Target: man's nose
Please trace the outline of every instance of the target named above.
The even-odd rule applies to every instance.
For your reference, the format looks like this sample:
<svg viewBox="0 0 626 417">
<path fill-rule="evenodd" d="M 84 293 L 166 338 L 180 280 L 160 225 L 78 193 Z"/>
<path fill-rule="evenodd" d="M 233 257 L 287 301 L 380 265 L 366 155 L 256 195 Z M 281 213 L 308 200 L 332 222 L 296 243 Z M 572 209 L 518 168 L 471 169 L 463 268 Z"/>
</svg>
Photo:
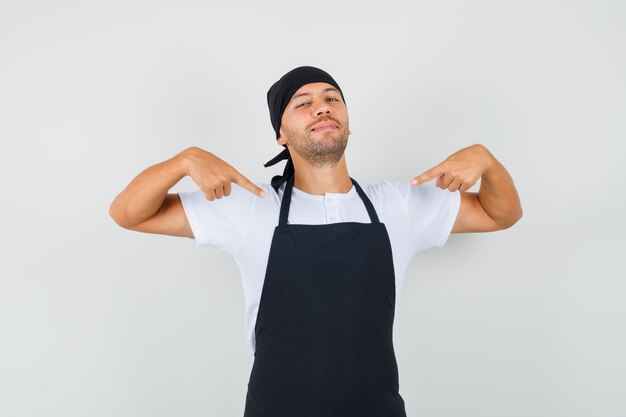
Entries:
<svg viewBox="0 0 626 417">
<path fill-rule="evenodd" d="M 316 115 L 319 116 L 325 114 L 329 114 L 331 111 L 330 107 L 325 103 L 318 107 L 316 111 Z"/>
</svg>

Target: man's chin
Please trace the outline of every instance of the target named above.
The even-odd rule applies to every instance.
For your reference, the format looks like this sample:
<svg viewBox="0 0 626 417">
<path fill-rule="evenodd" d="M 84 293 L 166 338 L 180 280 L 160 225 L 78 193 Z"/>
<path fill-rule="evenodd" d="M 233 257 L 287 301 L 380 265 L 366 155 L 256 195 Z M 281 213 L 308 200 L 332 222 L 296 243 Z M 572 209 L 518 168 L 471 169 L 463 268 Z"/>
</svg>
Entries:
<svg viewBox="0 0 626 417">
<path fill-rule="evenodd" d="M 347 142 L 348 136 L 343 132 L 336 130 L 326 130 L 319 132 L 315 135 L 316 140 L 323 140 L 328 141 L 332 140 L 334 142 Z"/>
</svg>

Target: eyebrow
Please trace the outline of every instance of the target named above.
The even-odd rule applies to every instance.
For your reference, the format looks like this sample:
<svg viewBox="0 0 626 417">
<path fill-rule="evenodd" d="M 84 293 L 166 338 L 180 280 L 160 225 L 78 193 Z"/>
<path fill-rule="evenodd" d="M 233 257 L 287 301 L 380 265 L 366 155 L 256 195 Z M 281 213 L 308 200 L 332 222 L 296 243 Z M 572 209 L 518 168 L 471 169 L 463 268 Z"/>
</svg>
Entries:
<svg viewBox="0 0 626 417">
<path fill-rule="evenodd" d="M 339 92 L 336 88 L 330 87 L 323 90 L 324 93 L 331 91 L 335 91 L 335 92 L 339 93 Z M 302 93 L 292 97 L 291 101 L 292 101 L 299 97 L 306 95 L 311 95 L 311 93 L 307 93 Z"/>
</svg>

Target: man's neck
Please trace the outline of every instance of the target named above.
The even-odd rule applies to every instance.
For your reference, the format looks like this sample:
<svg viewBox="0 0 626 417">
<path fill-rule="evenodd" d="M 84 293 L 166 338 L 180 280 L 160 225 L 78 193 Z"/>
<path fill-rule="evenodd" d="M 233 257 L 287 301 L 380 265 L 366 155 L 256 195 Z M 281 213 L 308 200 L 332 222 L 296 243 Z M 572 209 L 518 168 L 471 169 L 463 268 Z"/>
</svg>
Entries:
<svg viewBox="0 0 626 417">
<path fill-rule="evenodd" d="M 326 193 L 345 193 L 349 192 L 353 185 L 348 173 L 344 154 L 336 165 L 312 166 L 305 161 L 296 157 L 294 160 L 295 175 L 294 182 L 294 187 L 309 194 L 318 195 L 323 195 Z"/>
</svg>

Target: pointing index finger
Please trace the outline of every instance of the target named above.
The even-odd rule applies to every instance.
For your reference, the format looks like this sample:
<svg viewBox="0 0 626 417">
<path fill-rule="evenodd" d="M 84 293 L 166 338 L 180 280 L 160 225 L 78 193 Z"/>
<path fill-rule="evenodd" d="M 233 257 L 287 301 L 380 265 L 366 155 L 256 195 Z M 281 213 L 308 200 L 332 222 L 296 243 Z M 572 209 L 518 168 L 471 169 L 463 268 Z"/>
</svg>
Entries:
<svg viewBox="0 0 626 417">
<path fill-rule="evenodd" d="M 440 164 L 426 171 L 422 174 L 416 177 L 412 180 L 412 184 L 417 185 L 423 184 L 423 183 L 428 181 L 440 175 L 444 172 L 442 167 L 441 164 Z"/>
<path fill-rule="evenodd" d="M 232 181 L 250 192 L 259 197 L 265 197 L 266 195 L 265 191 L 256 185 L 243 175 L 237 171 Z"/>
</svg>

